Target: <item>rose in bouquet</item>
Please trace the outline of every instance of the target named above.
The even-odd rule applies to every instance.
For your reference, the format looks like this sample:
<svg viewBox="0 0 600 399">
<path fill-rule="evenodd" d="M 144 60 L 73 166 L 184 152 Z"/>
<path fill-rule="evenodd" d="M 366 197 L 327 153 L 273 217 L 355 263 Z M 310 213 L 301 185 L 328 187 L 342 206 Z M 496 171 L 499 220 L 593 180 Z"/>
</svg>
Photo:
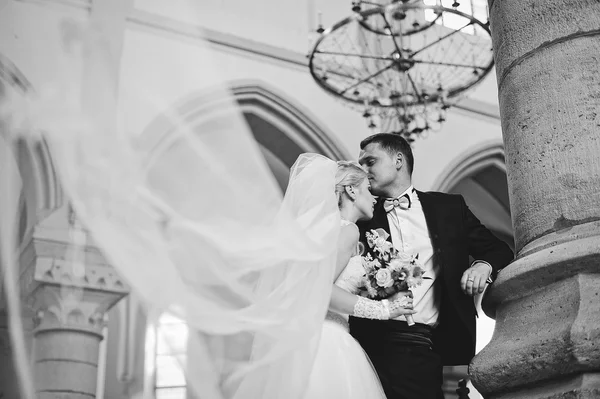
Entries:
<svg viewBox="0 0 600 399">
<path fill-rule="evenodd" d="M 369 251 L 367 255 L 362 258 L 365 271 L 363 282 L 363 287 L 366 292 L 366 296 L 372 299 L 379 300 L 388 298 L 401 291 L 406 291 L 421 284 L 423 279 L 424 270 L 418 260 L 418 254 L 411 255 L 398 251 L 388 240 L 389 234 L 382 229 L 376 229 L 366 233 L 367 243 L 369 247 Z M 409 325 L 415 324 L 411 315 L 407 315 L 406 318 Z"/>
</svg>

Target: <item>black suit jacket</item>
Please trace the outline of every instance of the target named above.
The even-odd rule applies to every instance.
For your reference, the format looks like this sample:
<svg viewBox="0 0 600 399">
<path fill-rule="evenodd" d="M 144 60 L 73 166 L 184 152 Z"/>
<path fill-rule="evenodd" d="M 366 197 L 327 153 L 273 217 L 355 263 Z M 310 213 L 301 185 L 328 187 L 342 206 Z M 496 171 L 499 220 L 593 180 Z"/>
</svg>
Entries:
<svg viewBox="0 0 600 399">
<path fill-rule="evenodd" d="M 460 286 L 460 280 L 465 270 L 470 266 L 469 254 L 475 259 L 487 261 L 493 268 L 492 278 L 513 259 L 513 253 L 507 244 L 495 237 L 473 214 L 467 206 L 462 196 L 437 192 L 417 192 L 426 220 L 434 252 L 433 262 L 440 267 L 440 275 L 436 283 L 436 295 L 441 295 L 439 319 L 433 336 L 434 349 L 440 354 L 444 365 L 468 364 L 475 353 L 475 323 L 476 311 L 473 298 L 463 293 Z M 389 232 L 389 224 L 382 200 L 376 203 L 373 219 L 359 224 L 360 238 L 367 249 L 365 233 L 371 229 L 382 228 Z M 364 319 L 351 318 L 350 324 L 351 334 L 364 340 L 366 329 L 382 326 L 381 322 Z M 396 323 L 396 321 L 388 321 L 384 323 Z"/>
</svg>

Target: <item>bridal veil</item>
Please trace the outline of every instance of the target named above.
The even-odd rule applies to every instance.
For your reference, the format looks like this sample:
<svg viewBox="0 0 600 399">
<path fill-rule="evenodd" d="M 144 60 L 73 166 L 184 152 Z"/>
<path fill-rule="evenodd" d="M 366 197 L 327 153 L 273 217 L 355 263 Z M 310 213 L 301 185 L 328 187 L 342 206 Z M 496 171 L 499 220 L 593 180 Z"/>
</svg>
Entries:
<svg viewBox="0 0 600 399">
<path fill-rule="evenodd" d="M 8 305 L 13 351 L 24 398 L 32 399 L 35 374 L 28 357 L 19 310 L 23 307 L 18 290 L 19 258 L 16 217 L 23 180 L 16 143 L 20 141 L 41 142 L 48 146 L 63 195 L 92 245 L 98 248 L 151 314 L 169 313 L 185 321 L 190 331 L 184 368 L 191 398 L 301 398 L 312 364 L 331 290 L 340 222 L 334 190 L 335 162 L 316 154 L 302 155 L 291 170 L 290 182 L 284 199 L 238 107 L 219 72 L 218 58 L 208 42 L 199 38 L 195 44 L 204 55 L 197 66 L 179 65 L 177 59 L 165 60 L 174 76 L 189 80 L 189 95 L 207 94 L 218 108 L 189 120 L 179 116 L 176 104 L 167 101 L 169 76 L 163 76 L 164 84 L 151 84 L 154 77 L 145 75 L 144 64 L 130 71 L 114 65 L 115 52 L 135 54 L 135 29 L 126 29 L 122 41 L 115 46 L 98 21 L 66 18 L 56 24 L 56 33 L 62 37 L 62 47 L 56 50 L 68 73 L 54 75 L 50 72 L 26 97 L 4 96 L 0 106 L 2 167 L 0 204 L 4 221 L 0 232 L 4 290 Z M 151 112 L 174 128 L 160 131 L 132 129 Z M 76 234 L 69 244 L 77 250 Z"/>
</svg>

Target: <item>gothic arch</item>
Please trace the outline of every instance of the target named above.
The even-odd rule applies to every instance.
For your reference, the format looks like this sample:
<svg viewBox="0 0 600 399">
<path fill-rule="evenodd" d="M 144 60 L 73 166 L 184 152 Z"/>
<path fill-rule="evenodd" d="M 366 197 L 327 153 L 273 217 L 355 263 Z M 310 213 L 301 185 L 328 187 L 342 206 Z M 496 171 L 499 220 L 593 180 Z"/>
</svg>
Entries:
<svg viewBox="0 0 600 399">
<path fill-rule="evenodd" d="M 19 138 L 13 143 L 9 144 L 17 162 L 22 183 L 19 230 L 22 235 L 39 220 L 62 205 L 62 192 L 52 162 L 47 143 L 42 139 L 24 138 Z M 0 101 L 18 101 L 19 97 L 26 96 L 33 92 L 34 88 L 22 72 L 7 58 L 0 54 Z"/>
<path fill-rule="evenodd" d="M 264 82 L 243 80 L 230 82 L 229 91 L 237 103 L 282 190 L 286 186 L 289 169 L 300 153 L 307 152 L 319 153 L 336 160 L 351 158 L 343 146 L 335 140 L 333 135 L 324 128 L 310 112 Z M 220 110 L 230 102 L 218 90 L 195 93 L 180 102 L 168 112 L 172 115 L 176 115 L 178 119 L 195 126 L 218 118 Z M 168 145 L 171 134 L 175 129 L 172 119 L 163 114 L 152 121 L 143 134 L 145 140 L 153 147 Z"/>
<path fill-rule="evenodd" d="M 41 219 L 62 205 L 63 201 L 63 193 L 58 180 L 47 144 L 44 140 L 32 140 L 24 139 L 17 142 L 17 149 L 19 168 L 23 182 L 23 193 L 27 203 L 27 212 L 32 215 L 37 215 Z"/>
<path fill-rule="evenodd" d="M 434 184 L 433 189 L 438 191 L 446 192 L 464 179 L 487 167 L 494 167 L 506 174 L 504 151 L 502 142 L 493 142 L 489 142 L 467 150 L 456 157 L 454 162 L 452 162 L 442 175 L 440 175 Z"/>
<path fill-rule="evenodd" d="M 514 248 L 514 241 L 511 218 L 504 152 L 502 143 L 494 141 L 470 149 L 459 155 L 456 159 L 437 180 L 434 184 L 433 190 L 439 191 L 462 194 L 473 211 L 489 229 Z"/>
<path fill-rule="evenodd" d="M 245 115 L 252 114 L 259 116 L 269 123 L 275 126 L 289 138 L 296 146 L 300 150 L 304 152 L 310 151 L 317 152 L 333 159 L 349 159 L 349 154 L 341 150 L 342 146 L 333 139 L 334 136 L 325 129 L 310 112 L 300 105 L 295 103 L 277 90 L 264 82 L 252 81 L 237 81 L 230 85 L 233 94 Z M 260 143 L 269 137 L 262 136 L 263 132 L 254 132 L 255 136 Z"/>
</svg>

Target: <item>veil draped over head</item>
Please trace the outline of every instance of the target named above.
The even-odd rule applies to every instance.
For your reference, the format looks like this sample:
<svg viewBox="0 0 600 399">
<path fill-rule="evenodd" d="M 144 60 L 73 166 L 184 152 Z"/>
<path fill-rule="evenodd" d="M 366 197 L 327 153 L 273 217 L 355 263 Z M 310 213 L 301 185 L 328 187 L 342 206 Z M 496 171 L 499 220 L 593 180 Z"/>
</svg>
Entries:
<svg viewBox="0 0 600 399">
<path fill-rule="evenodd" d="M 0 105 L 3 194 L 0 199 L 3 215 L 16 215 L 25 176 L 19 175 L 17 142 L 30 142 L 47 144 L 66 202 L 92 241 L 147 309 L 147 314 L 170 314 L 186 322 L 189 330 L 184 368 L 190 398 L 301 398 L 309 376 L 322 322 L 328 306 L 334 272 L 340 220 L 334 188 L 336 162 L 315 154 L 302 154 L 294 164 L 284 199 L 221 75 L 214 51 L 201 39 L 194 45 L 201 55 L 196 66 L 182 65 L 179 59 L 165 59 L 170 75 L 188 80 L 190 95 L 207 94 L 218 107 L 215 111 L 184 119 L 169 100 L 168 88 L 144 72 L 144 65 L 129 62 L 127 68 L 114 66 L 115 48 L 122 47 L 122 58 L 131 59 L 141 50 L 135 45 L 140 33 L 126 30 L 122 42 L 115 45 L 96 20 L 85 21 L 66 18 L 55 23 L 63 42 L 57 55 L 70 73 L 44 76 L 36 89 L 23 97 L 4 96 Z M 19 368 L 23 397 L 30 397 L 35 376 L 29 366 L 19 315 L 19 294 L 15 287 L 19 268 L 15 219 L 2 224 L 0 248 L 15 358 Z M 139 128 L 148 112 L 159 116 L 169 130 Z"/>
</svg>

